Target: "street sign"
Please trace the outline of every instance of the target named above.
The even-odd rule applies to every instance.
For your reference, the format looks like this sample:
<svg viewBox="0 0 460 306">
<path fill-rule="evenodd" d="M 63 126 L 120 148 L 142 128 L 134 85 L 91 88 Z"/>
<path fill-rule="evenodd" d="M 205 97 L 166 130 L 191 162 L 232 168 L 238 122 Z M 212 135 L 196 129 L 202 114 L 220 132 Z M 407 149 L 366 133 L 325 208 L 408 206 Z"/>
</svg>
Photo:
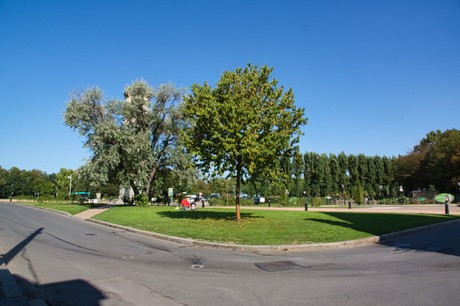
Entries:
<svg viewBox="0 0 460 306">
<path fill-rule="evenodd" d="M 449 202 L 451 202 L 453 201 L 455 197 L 451 194 L 446 193 L 443 193 L 436 195 L 435 200 L 436 202 L 441 203 L 445 203 L 446 199 L 447 196 L 449 198 Z"/>
</svg>

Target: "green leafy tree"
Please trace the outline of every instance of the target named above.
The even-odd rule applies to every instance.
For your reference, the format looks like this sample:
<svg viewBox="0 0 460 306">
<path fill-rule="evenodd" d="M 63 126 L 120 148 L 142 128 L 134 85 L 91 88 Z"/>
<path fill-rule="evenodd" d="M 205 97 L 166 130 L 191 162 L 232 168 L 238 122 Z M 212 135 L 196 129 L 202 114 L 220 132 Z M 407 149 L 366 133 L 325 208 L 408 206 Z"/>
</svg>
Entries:
<svg viewBox="0 0 460 306">
<path fill-rule="evenodd" d="M 0 166 L 0 198 L 5 198 L 9 197 L 8 190 L 8 171 Z"/>
<path fill-rule="evenodd" d="M 32 191 L 30 187 L 30 182 L 29 178 L 28 178 L 25 170 L 22 170 L 16 167 L 13 167 L 9 170 L 7 182 L 8 192 L 9 194 L 14 196 L 21 195 L 31 195 Z"/>
<path fill-rule="evenodd" d="M 35 170 L 27 171 L 26 174 L 29 177 L 30 187 L 31 192 L 36 196 L 42 196 L 46 195 L 47 196 L 54 195 L 55 193 L 55 187 L 54 185 L 49 178 L 49 176 L 44 172 L 40 170 L 34 169 Z"/>
<path fill-rule="evenodd" d="M 55 183 L 58 197 L 62 199 L 67 198 L 68 198 L 70 189 L 70 183 L 71 185 L 70 178 L 70 174 L 71 176 L 74 172 L 75 171 L 69 169 L 61 168 L 59 172 L 56 174 L 56 178 Z M 75 184 L 75 180 L 73 183 Z"/>
<path fill-rule="evenodd" d="M 436 132 L 437 136 L 429 145 L 431 149 L 430 152 L 429 157 L 426 163 L 430 179 L 430 183 L 435 186 L 439 190 L 454 193 L 458 193 L 460 178 L 460 130 L 452 129 L 442 132 L 438 131 Z"/>
<path fill-rule="evenodd" d="M 105 185 L 114 180 L 120 184 L 133 189 L 136 199 L 141 194 L 150 195 L 153 189 L 156 176 L 161 169 L 169 168 L 176 170 L 172 157 L 176 154 L 185 154 L 178 147 L 178 138 L 179 130 L 183 128 L 184 122 L 179 106 L 182 96 L 182 91 L 177 89 L 171 84 L 161 85 L 157 88 L 151 88 L 145 81 L 137 81 L 125 88 L 123 101 L 108 101 L 103 98 L 102 91 L 97 88 L 93 88 L 72 96 L 65 112 L 65 124 L 78 131 L 85 139 L 85 147 L 92 151 L 91 158 L 80 171 L 83 180 L 91 182 L 92 186 L 98 186 Z"/>
<path fill-rule="evenodd" d="M 205 82 L 203 85 L 194 84 L 191 88 L 191 94 L 185 98 L 184 110 L 191 121 L 190 126 L 183 132 L 187 147 L 193 155 L 198 166 L 208 172 L 215 171 L 220 174 L 229 173 L 236 181 L 236 219 L 240 221 L 240 192 L 243 179 L 256 174 L 276 180 L 282 171 L 279 157 L 286 156 L 298 141 L 301 134 L 301 126 L 305 124 L 304 109 L 294 106 L 294 95 L 291 89 L 285 91 L 283 86 L 279 86 L 276 80 L 271 77 L 272 69 L 264 65 L 260 70 L 257 66 L 247 65 L 246 67 L 224 72 L 214 89 Z"/>
<path fill-rule="evenodd" d="M 452 129 L 442 132 L 438 130 L 429 133 L 415 146 L 411 152 L 404 156 L 399 156 L 395 162 L 395 169 L 397 178 L 399 182 L 404 185 L 406 191 L 417 189 L 430 188 L 431 185 L 441 191 L 454 193 L 458 191 L 458 186 L 457 184 L 460 180 L 460 130 Z"/>
</svg>

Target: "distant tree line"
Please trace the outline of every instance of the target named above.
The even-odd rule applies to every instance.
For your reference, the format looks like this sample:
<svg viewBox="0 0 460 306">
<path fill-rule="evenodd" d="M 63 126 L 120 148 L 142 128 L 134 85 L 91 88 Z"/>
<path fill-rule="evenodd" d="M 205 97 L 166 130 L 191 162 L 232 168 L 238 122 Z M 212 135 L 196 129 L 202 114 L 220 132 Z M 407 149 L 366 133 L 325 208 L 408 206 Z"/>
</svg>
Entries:
<svg viewBox="0 0 460 306">
<path fill-rule="evenodd" d="M 48 200 L 54 199 L 59 200 L 69 199 L 70 191 L 89 191 L 94 195 L 100 193 L 110 196 L 118 195 L 119 186 L 110 183 L 103 186 L 91 187 L 90 181 L 86 181 L 79 177 L 78 171 L 62 168 L 59 173 L 48 174 L 45 172 L 37 169 L 31 170 L 22 170 L 16 167 L 7 170 L 0 166 L 0 198 L 18 198 Z"/>
<path fill-rule="evenodd" d="M 256 196 L 319 197 L 350 197 L 360 202 L 360 196 L 376 199 L 404 195 L 409 196 L 412 190 L 434 190 L 458 194 L 460 178 L 460 130 L 431 131 L 406 155 L 395 157 L 376 156 L 338 154 L 320 154 L 312 152 L 300 153 L 297 148 L 289 158 L 283 157 L 281 164 L 286 175 L 282 182 L 276 182 L 258 177 L 250 177 L 244 181 L 241 192 L 252 197 Z M 84 176 L 80 175 L 81 169 L 73 170 L 61 168 L 59 173 L 48 174 L 40 170 L 22 170 L 14 166 L 8 170 L 0 167 L 0 198 L 19 197 L 69 199 L 70 175 L 72 175 L 72 191 L 88 191 L 95 195 L 97 191 L 106 197 L 118 197 L 120 184 L 115 181 L 102 185 L 95 185 Z M 231 178 L 199 176 L 191 176 L 189 186 L 185 188 L 178 182 L 173 172 L 166 169 L 157 173 L 157 182 L 154 195 L 159 198 L 167 198 L 167 188 L 172 187 L 177 192 L 197 193 L 201 191 L 206 195 L 217 194 L 235 196 L 235 182 Z M 403 193 L 399 192 L 403 185 Z"/>
<path fill-rule="evenodd" d="M 451 129 L 443 132 L 439 130 L 429 132 L 408 154 L 398 157 L 395 161 L 396 176 L 400 184 L 404 186 L 406 190 L 416 190 L 420 189 L 435 190 L 455 194 L 459 194 L 460 182 L 460 131 L 456 129 Z"/>
</svg>

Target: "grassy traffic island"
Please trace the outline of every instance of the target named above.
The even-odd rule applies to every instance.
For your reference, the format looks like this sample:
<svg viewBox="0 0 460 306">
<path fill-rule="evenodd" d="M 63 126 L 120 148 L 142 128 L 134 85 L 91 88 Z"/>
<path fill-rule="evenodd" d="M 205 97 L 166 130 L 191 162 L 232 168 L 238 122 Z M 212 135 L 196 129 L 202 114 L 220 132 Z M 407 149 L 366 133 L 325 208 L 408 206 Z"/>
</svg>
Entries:
<svg viewBox="0 0 460 306">
<path fill-rule="evenodd" d="M 235 222 L 235 208 L 210 208 L 187 211 L 178 210 L 172 206 L 148 206 L 144 207 L 122 206 L 116 206 L 93 217 L 93 219 L 166 235 L 212 242 L 248 245 L 277 245 L 325 243 L 346 241 L 376 236 L 457 219 L 460 217 L 455 215 L 403 214 L 391 213 L 335 212 L 290 211 L 276 210 L 256 210 L 246 209 L 242 210 L 242 221 Z M 30 202 L 25 204 L 68 213 L 74 215 L 89 209 L 102 206 L 105 204 L 86 204 L 80 205 L 73 203 L 44 203 Z"/>
<path fill-rule="evenodd" d="M 98 220 L 152 232 L 178 237 L 195 239 L 205 241 L 246 245 L 279 245 L 325 243 L 345 241 L 383 235 L 399 231 L 456 219 L 459 216 L 445 215 L 379 213 L 331 212 L 319 212 L 254 210 L 246 209 L 241 212 L 242 220 L 238 222 L 234 221 L 235 215 L 234 209 L 210 208 L 187 211 L 177 210 L 173 207 L 164 206 L 134 207 L 120 206 L 112 208 L 92 218 Z"/>
</svg>

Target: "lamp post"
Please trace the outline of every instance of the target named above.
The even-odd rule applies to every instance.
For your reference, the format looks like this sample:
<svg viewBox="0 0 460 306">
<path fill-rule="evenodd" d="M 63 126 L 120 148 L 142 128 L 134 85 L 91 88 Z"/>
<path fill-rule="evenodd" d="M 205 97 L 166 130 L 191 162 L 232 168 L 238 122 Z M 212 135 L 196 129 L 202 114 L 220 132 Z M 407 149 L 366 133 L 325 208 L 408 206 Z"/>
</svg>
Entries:
<svg viewBox="0 0 460 306">
<path fill-rule="evenodd" d="M 305 209 L 304 207 L 305 211 L 308 211 L 308 200 L 306 196 L 306 191 L 303 191 L 303 195 L 305 200 Z"/>
<path fill-rule="evenodd" d="M 348 168 L 345 173 L 346 179 L 346 183 L 348 182 L 348 178 L 350 174 L 348 170 Z M 348 203 L 348 209 L 351 209 L 351 200 L 349 200 Z M 345 189 L 345 199 L 347 202 L 347 197 L 346 186 Z"/>
<path fill-rule="evenodd" d="M 403 198 L 403 204 L 405 204 L 404 190 L 402 185 L 400 185 L 399 190 L 400 193 Z"/>
<path fill-rule="evenodd" d="M 71 201 L 72 184 L 72 175 L 69 175 L 68 179 L 69 177 L 69 201 Z"/>
<path fill-rule="evenodd" d="M 450 211 L 449 213 L 449 205 L 450 199 L 449 195 L 446 195 L 445 198 L 445 214 L 448 215 L 449 215 Z"/>
</svg>

